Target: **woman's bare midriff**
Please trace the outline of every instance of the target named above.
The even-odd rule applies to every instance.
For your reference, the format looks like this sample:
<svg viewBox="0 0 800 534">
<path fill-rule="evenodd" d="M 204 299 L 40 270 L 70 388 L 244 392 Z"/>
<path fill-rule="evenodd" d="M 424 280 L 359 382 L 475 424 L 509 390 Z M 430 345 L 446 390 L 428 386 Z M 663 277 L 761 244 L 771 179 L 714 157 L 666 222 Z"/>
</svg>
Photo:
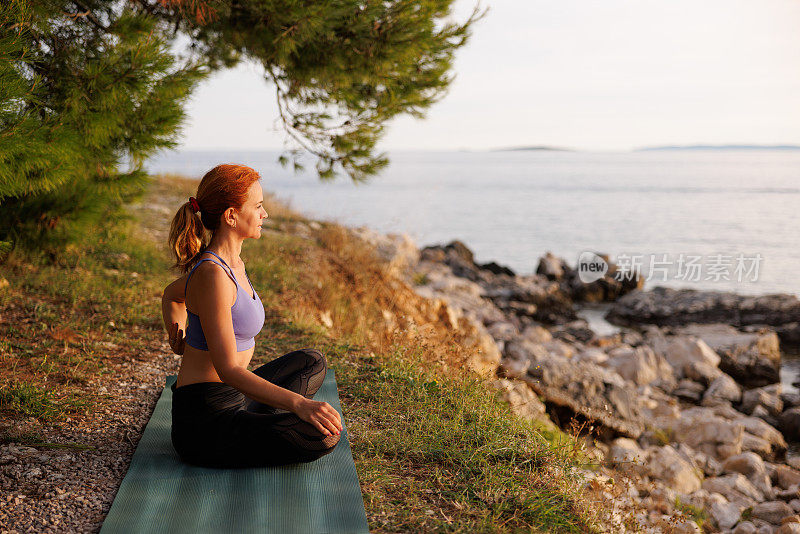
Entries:
<svg viewBox="0 0 800 534">
<path fill-rule="evenodd" d="M 218 375 L 212 363 L 209 351 L 202 350 L 186 345 L 184 351 L 180 369 L 177 378 L 176 387 L 197 383 L 206 382 L 223 382 Z M 240 365 L 247 369 L 254 353 L 254 348 L 250 348 L 243 351 L 237 352 L 237 359 Z"/>
</svg>

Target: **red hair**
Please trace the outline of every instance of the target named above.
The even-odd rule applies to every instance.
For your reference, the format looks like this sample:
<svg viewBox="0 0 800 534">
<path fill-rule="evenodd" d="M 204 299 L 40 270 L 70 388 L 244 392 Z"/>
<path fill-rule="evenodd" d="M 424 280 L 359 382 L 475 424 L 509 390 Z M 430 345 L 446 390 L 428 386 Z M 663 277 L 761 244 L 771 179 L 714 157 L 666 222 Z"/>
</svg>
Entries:
<svg viewBox="0 0 800 534">
<path fill-rule="evenodd" d="M 247 199 L 248 191 L 253 184 L 260 180 L 260 175 L 253 169 L 243 165 L 221 164 L 208 171 L 200 181 L 195 197 L 200 207 L 199 217 L 194 213 L 188 200 L 179 208 L 171 223 L 169 238 L 169 245 L 176 258 L 175 266 L 183 272 L 187 272 L 207 246 L 206 229 L 213 233 L 220 226 L 222 214 L 230 207 L 241 209 Z"/>
</svg>

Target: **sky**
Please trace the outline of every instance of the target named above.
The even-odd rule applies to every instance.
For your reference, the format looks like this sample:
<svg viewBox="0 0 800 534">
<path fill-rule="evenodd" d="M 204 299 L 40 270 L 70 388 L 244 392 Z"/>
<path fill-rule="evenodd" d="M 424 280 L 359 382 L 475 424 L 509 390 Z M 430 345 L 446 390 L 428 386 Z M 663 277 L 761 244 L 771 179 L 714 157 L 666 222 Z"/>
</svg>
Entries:
<svg viewBox="0 0 800 534">
<path fill-rule="evenodd" d="M 485 17 L 473 25 L 471 40 L 456 52 L 455 78 L 446 96 L 428 110 L 426 118 L 399 117 L 390 122 L 378 150 L 482 150 L 516 146 L 542 145 L 594 151 L 623 151 L 647 146 L 706 144 L 800 144 L 800 0 L 507 0 L 497 1 L 455 0 L 453 17 L 463 22 L 476 5 L 489 9 Z M 269 150 L 282 149 L 285 137 L 278 120 L 274 87 L 265 81 L 261 66 L 246 64 L 214 75 L 197 89 L 189 105 L 181 148 L 191 150 L 224 149 Z"/>
</svg>

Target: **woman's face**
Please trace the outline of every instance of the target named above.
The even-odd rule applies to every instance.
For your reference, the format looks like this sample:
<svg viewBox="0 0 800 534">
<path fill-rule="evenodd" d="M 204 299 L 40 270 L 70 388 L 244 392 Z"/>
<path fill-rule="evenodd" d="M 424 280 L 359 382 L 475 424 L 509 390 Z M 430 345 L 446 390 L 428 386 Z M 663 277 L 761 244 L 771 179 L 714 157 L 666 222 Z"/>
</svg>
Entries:
<svg viewBox="0 0 800 534">
<path fill-rule="evenodd" d="M 260 238 L 261 234 L 261 225 L 263 220 L 269 216 L 263 207 L 263 191 L 260 182 L 256 181 L 248 190 L 248 197 L 241 209 L 238 212 L 236 231 L 245 238 Z"/>
</svg>

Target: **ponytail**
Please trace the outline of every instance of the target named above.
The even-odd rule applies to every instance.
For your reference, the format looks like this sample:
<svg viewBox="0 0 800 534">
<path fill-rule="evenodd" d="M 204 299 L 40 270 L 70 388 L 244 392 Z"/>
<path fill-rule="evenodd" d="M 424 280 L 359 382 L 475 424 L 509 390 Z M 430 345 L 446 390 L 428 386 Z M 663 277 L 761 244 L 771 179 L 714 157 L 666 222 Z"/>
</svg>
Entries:
<svg viewBox="0 0 800 534">
<path fill-rule="evenodd" d="M 178 210 L 171 223 L 169 235 L 169 246 L 176 259 L 176 263 L 172 266 L 184 273 L 188 271 L 195 261 L 196 257 L 204 251 L 208 244 L 206 240 L 206 232 L 199 216 L 194 212 L 190 202 L 185 202 Z"/>
</svg>

